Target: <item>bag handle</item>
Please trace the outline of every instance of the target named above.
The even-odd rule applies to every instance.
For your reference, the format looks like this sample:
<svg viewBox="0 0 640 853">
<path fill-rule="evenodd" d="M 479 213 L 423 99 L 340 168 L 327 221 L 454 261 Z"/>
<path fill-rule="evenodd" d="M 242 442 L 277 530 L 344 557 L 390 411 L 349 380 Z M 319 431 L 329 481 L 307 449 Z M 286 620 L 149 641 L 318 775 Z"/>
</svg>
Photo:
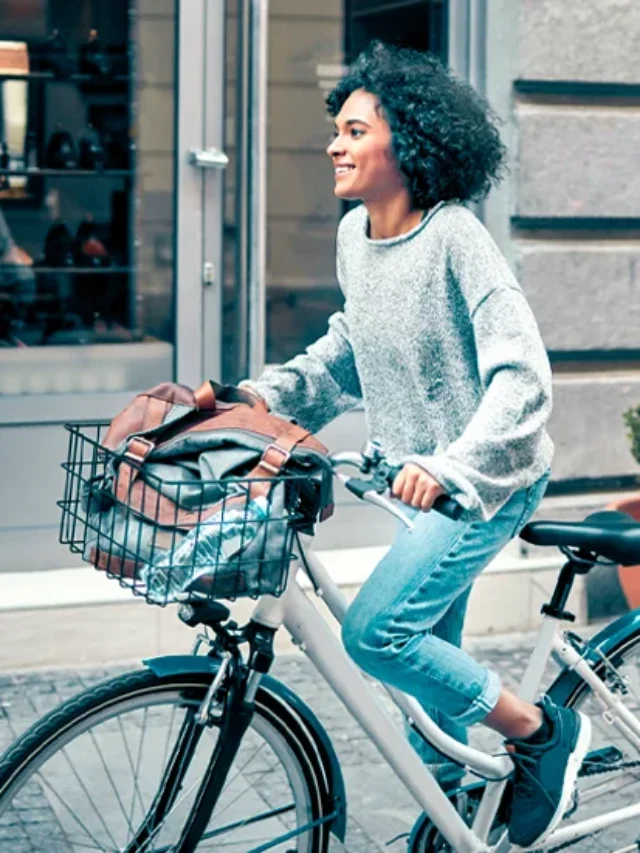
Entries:
<svg viewBox="0 0 640 853">
<path fill-rule="evenodd" d="M 215 411 L 217 406 L 217 392 L 220 392 L 220 401 L 224 403 L 242 403 L 269 411 L 266 401 L 251 389 L 231 386 L 226 386 L 207 380 L 200 385 L 194 392 L 195 403 L 199 411 Z"/>
<path fill-rule="evenodd" d="M 216 407 L 216 396 L 211 382 L 207 380 L 200 385 L 194 392 L 194 396 L 197 408 L 200 411 L 207 410 L 214 411 Z"/>
</svg>

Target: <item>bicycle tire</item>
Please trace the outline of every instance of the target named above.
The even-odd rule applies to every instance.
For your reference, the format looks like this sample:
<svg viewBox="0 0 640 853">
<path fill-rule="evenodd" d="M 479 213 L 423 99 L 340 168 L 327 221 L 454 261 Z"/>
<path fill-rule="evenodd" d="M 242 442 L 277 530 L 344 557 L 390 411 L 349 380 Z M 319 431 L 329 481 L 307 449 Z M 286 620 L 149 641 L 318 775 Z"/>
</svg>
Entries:
<svg viewBox="0 0 640 853">
<path fill-rule="evenodd" d="M 87 775 L 98 786 L 100 762 L 106 760 L 96 742 L 98 735 L 104 746 L 113 746 L 114 721 L 122 734 L 126 754 L 130 752 L 124 725 L 126 714 L 139 714 L 129 724 L 131 731 L 140 726 L 140 714 L 146 724 L 162 717 L 163 702 L 174 709 L 172 722 L 179 707 L 187 715 L 198 708 L 211 682 L 211 675 L 193 674 L 158 676 L 147 668 L 115 676 L 66 701 L 33 725 L 0 757 L 0 838 L 29 851 L 24 839 L 31 840 L 33 852 L 41 851 L 44 837 L 48 853 L 85 849 L 71 837 L 61 822 L 61 816 L 83 798 L 74 800 L 68 790 L 64 791 L 68 799 L 64 807 L 52 797 L 41 770 L 53 763 L 52 779 L 60 778 L 60 772 L 51 760 L 69 761 L 69 747 L 89 733 L 100 759 Z M 252 749 L 248 739 L 261 739 L 280 764 L 258 770 L 240 766 L 230 785 L 240 776 L 252 777 L 257 788 L 241 796 L 232 791 L 238 801 L 266 803 L 289 784 L 294 797 L 294 805 L 269 807 L 265 813 L 283 835 L 303 829 L 274 849 L 310 853 L 326 853 L 330 834 L 326 785 L 312 737 L 300 724 L 294 712 L 260 687 L 256 696 L 254 717 L 240 746 L 240 751 Z M 37 788 L 40 792 L 39 810 L 53 812 L 51 825 L 40 821 L 40 827 L 30 827 L 28 819 L 17 826 L 15 818 L 19 797 L 33 800 Z M 101 841 L 93 829 L 89 839 L 93 849 L 133 853 L 128 839 Z M 164 819 L 163 826 L 154 830 L 154 840 L 136 849 L 136 853 L 174 849 L 170 846 L 155 847 L 170 824 Z M 197 846 L 198 853 L 210 849 L 208 840 L 219 837 L 224 830 L 210 825 Z M 230 831 L 258 827 L 255 817 L 233 819 Z M 125 833 L 131 837 L 139 820 L 147 817 L 142 804 L 141 817 L 129 818 Z M 141 797 L 140 780 L 133 780 L 132 816 L 136 798 Z M 261 850 L 250 840 L 241 840 L 243 853 L 250 849 Z M 119 791 L 110 779 L 115 799 L 124 799 L 126 785 Z M 158 794 L 144 779 L 149 801 Z M 104 822 L 107 805 L 100 799 L 100 819 Z M 63 784 L 71 785 L 76 768 L 65 776 Z M 288 814 L 294 810 L 296 826 L 290 829 Z M 177 799 L 168 812 L 169 816 L 178 809 Z M 119 827 L 127 823 L 124 808 Z M 140 763 L 145 734 L 141 734 Z M 86 762 L 88 753 L 81 750 L 79 754 Z M 215 822 L 221 798 L 212 817 Z M 211 738 L 216 726 L 208 727 Z M 17 833 L 11 840 L 11 826 Z M 132 791 L 126 790 L 127 800 Z M 165 761 L 169 742 L 167 737 Z"/>
<path fill-rule="evenodd" d="M 551 699 L 564 706 L 582 710 L 593 694 L 590 685 L 564 668 L 550 686 L 547 692 Z M 603 834 L 599 833 L 588 838 L 583 837 L 562 848 L 568 850 L 578 850 L 582 853 L 601 853 L 621 849 L 621 845 L 638 843 L 638 834 L 629 823 L 621 824 L 604 831 L 612 833 L 627 832 L 629 841 L 625 841 L 625 836 L 616 838 L 615 847 L 602 846 Z M 639 653 L 640 645 L 640 631 L 633 628 L 608 651 L 607 660 L 618 672 Z M 409 853 L 451 853 L 451 849 L 430 821 L 425 820 L 416 835 Z M 473 796 L 466 804 L 469 823 L 473 817 L 482 793 L 482 787 L 474 787 Z M 611 737 L 605 737 L 603 743 L 598 742 L 597 735 L 594 726 L 594 740 L 591 746 L 590 755 L 600 748 L 613 745 Z M 581 812 L 579 801 L 576 813 L 565 818 L 562 825 L 566 825 L 565 820 L 582 820 L 590 815 Z M 640 657 L 636 663 L 637 668 L 636 699 L 640 699 Z M 504 829 L 504 825 L 495 824 L 492 830 L 494 841 Z M 640 755 L 623 753 L 623 761 L 640 761 Z M 577 682 L 567 691 L 564 681 L 568 677 L 575 678 Z M 600 666 L 596 664 L 595 670 L 601 672 L 606 668 L 603 660 Z M 640 797 L 640 766 L 638 770 L 637 792 Z M 640 707 L 633 709 L 640 717 Z M 615 772 L 615 765 L 611 764 L 611 773 Z M 592 723 L 595 715 L 588 713 Z M 585 775 L 578 782 L 579 787 Z M 608 772 L 604 769 L 603 776 Z"/>
<path fill-rule="evenodd" d="M 621 759 L 610 766 L 623 762 L 640 761 L 640 754 L 633 752 L 616 729 L 613 733 L 602 729 L 600 722 L 602 718 L 602 708 L 595 698 L 592 689 L 580 678 L 575 688 L 558 703 L 568 707 L 579 709 L 591 718 L 593 733 L 590 754 L 594 754 L 598 749 L 615 747 L 621 750 Z M 626 675 L 625 667 L 635 659 L 635 681 L 631 689 L 636 693 L 629 698 L 639 704 L 633 708 L 636 715 L 640 717 L 640 660 L 637 656 L 640 650 L 640 632 L 633 628 L 608 651 L 607 661 L 619 674 Z M 633 826 L 629 822 L 615 826 L 589 837 L 576 840 L 573 847 L 583 853 L 601 853 L 620 849 L 621 845 L 627 846 L 638 841 L 637 823 Z M 569 819 L 576 822 L 591 816 L 580 804 L 580 788 L 581 780 L 579 778 L 578 791 L 578 809 Z M 550 687 L 548 692 L 552 700 L 562 684 L 562 679 L 568 674 L 565 669 Z M 635 800 L 640 796 L 640 767 L 633 773 L 637 780 L 635 787 Z M 603 841 L 609 836 L 615 838 L 615 847 L 603 846 Z M 595 668 L 597 672 L 603 672 L 605 665 L 603 660 L 600 665 L 596 664 Z M 602 778 L 604 779 L 608 771 L 603 769 Z M 585 708 L 592 698 L 593 706 Z M 602 808 L 595 808 L 596 813 L 602 813 Z M 617 808 L 619 804 L 615 804 L 611 809 Z M 595 802 L 599 804 L 600 798 Z"/>
</svg>

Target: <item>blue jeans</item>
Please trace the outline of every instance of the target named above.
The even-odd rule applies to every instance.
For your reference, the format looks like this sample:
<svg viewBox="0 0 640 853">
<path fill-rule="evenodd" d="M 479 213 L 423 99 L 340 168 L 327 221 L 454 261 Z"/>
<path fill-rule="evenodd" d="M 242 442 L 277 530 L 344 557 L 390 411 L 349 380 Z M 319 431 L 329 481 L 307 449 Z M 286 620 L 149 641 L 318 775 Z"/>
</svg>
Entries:
<svg viewBox="0 0 640 853">
<path fill-rule="evenodd" d="M 405 528 L 397 535 L 390 550 L 374 570 L 348 609 L 342 628 L 342 637 L 346 650 L 359 667 L 370 675 L 415 697 L 445 732 L 466 743 L 466 728 L 484 719 L 497 703 L 501 689 L 498 675 L 461 651 L 462 630 L 468 599 L 473 582 L 488 564 L 524 526 L 536 510 L 545 492 L 549 478 L 548 472 L 531 487 L 515 493 L 493 518 L 485 522 L 452 521 L 435 512 L 423 513 L 406 507 L 416 526 L 411 532 Z M 410 729 L 409 739 L 426 763 L 438 765 L 447 776 L 446 758 Z"/>
</svg>

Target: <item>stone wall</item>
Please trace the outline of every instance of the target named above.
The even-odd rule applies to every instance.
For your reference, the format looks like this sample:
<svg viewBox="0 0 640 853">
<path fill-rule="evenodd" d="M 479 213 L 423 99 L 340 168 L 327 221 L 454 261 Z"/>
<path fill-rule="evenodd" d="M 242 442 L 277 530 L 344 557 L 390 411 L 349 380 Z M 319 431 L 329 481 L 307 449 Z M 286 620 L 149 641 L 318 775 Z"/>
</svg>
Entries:
<svg viewBox="0 0 640 853">
<path fill-rule="evenodd" d="M 629 451 L 621 412 L 640 401 L 640 173 L 637 166 L 640 140 L 640 7 L 632 0 L 489 0 L 487 43 L 487 95 L 505 120 L 504 134 L 511 151 L 511 176 L 506 186 L 487 203 L 487 223 L 512 262 L 534 310 L 554 364 L 555 404 L 550 429 L 557 446 L 554 481 L 627 477 L 640 473 Z"/>
</svg>

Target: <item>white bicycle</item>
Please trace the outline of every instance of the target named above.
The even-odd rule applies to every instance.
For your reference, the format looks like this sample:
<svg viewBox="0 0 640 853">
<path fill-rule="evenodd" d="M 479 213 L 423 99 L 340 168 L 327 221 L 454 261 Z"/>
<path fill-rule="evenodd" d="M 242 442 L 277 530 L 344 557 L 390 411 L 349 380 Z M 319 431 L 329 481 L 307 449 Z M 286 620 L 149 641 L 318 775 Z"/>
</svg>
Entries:
<svg viewBox="0 0 640 853">
<path fill-rule="evenodd" d="M 324 853 L 332 836 L 344 841 L 348 807 L 340 766 L 329 738 L 310 707 L 268 672 L 274 659 L 273 636 L 283 627 L 362 727 L 422 810 L 406 842 L 408 852 L 504 853 L 513 849 L 506 838 L 512 765 L 506 753 L 493 755 L 459 743 L 440 730 L 411 696 L 387 688 L 403 716 L 428 741 L 479 779 L 446 795 L 408 741 L 401 725 L 388 713 L 298 581 L 302 572 L 338 622 L 344 618 L 348 603 L 310 547 L 311 537 L 293 526 L 294 558 L 279 596 L 260 596 L 248 624 L 237 626 L 225 604 L 198 593 L 187 594 L 178 614 L 187 625 L 206 627 L 192 654 L 148 659 L 140 670 L 116 676 L 72 698 L 38 721 L 0 758 L 0 842 L 1 850 L 73 853 L 95 850 L 113 853 L 185 853 L 215 851 Z M 578 851 L 640 852 L 640 610 L 616 620 L 588 642 L 559 626 L 572 618 L 565 608 L 574 579 L 602 560 L 628 565 L 640 563 L 640 525 L 617 513 L 598 513 L 578 523 L 536 522 L 525 527 L 522 538 L 539 545 L 559 546 L 567 558 L 550 601 L 543 608 L 543 623 L 520 688 L 521 697 L 536 700 L 545 666 L 552 656 L 561 668 L 547 692 L 555 703 L 578 708 L 593 720 L 594 746 L 583 763 L 573 804 L 559 827 L 535 849 L 557 851 L 575 845 Z M 377 454 L 339 453 L 330 458 L 336 474 L 351 492 L 412 524 L 383 492 L 393 474 Z M 342 472 L 345 465 L 359 469 L 352 477 Z"/>
</svg>

